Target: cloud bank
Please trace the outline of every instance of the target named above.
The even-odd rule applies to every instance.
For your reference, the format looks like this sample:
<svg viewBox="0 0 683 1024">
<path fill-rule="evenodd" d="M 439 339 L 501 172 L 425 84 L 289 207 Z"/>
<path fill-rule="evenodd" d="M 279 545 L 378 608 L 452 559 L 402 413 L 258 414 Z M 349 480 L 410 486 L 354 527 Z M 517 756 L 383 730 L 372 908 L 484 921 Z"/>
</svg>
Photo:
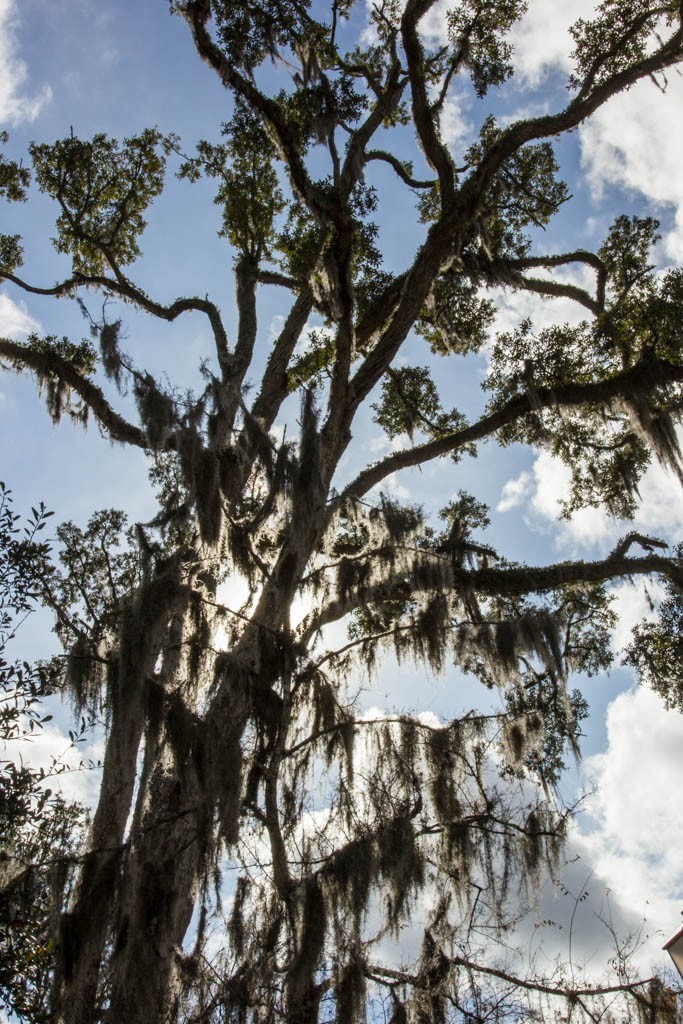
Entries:
<svg viewBox="0 0 683 1024">
<path fill-rule="evenodd" d="M 52 97 L 52 89 L 46 84 L 33 95 L 28 95 L 23 92 L 23 87 L 29 78 L 27 65 L 18 55 L 17 24 L 17 5 L 15 0 L 0 0 L 0 126 L 8 124 L 14 126 L 26 122 L 32 122 Z"/>
</svg>

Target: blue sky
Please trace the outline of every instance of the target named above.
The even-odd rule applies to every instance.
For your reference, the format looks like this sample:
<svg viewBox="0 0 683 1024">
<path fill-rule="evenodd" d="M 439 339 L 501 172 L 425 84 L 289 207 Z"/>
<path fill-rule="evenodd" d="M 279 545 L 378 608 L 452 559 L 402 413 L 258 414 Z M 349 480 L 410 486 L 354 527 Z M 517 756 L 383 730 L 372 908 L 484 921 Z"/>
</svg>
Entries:
<svg viewBox="0 0 683 1024">
<path fill-rule="evenodd" d="M 183 22 L 169 15 L 165 0 L 0 0 L 0 124 L 11 131 L 10 153 L 22 154 L 30 140 L 49 141 L 73 132 L 84 137 L 101 130 L 120 138 L 152 125 L 179 134 L 188 152 L 199 137 L 213 138 L 231 112 L 227 94 L 194 54 Z M 618 669 L 585 685 L 593 712 L 585 743 L 584 777 L 596 780 L 598 793 L 571 842 L 583 859 L 575 875 L 591 873 L 596 896 L 610 885 L 615 915 L 636 923 L 646 908 L 653 930 L 674 931 L 683 899 L 683 870 L 676 858 L 683 845 L 683 815 L 674 784 L 683 748 L 683 721 L 672 712 L 667 714 L 653 695 L 633 690 L 630 674 Z M 590 125 L 563 141 L 558 150 L 573 198 L 541 243 L 549 251 L 598 246 L 615 213 L 655 209 L 665 228 L 656 257 L 662 267 L 683 261 L 683 137 L 679 123 L 683 100 L 683 79 L 673 74 L 666 96 L 647 82 L 609 104 Z M 390 481 L 397 493 L 437 511 L 463 486 L 491 505 L 492 525 L 487 539 L 509 557 L 535 562 L 604 555 L 625 530 L 602 513 L 586 509 L 569 522 L 558 520 L 558 502 L 568 487 L 564 469 L 547 456 L 517 447 L 503 451 L 488 444 L 476 461 L 465 459 L 457 469 L 439 462 Z M 60 518 L 83 522 L 95 508 L 126 507 L 132 520 L 147 518 L 153 508 L 142 455 L 108 444 L 92 426 L 86 434 L 66 421 L 54 430 L 30 380 L 4 374 L 0 378 L 1 477 L 13 488 L 20 509 L 43 498 Z M 209 294 L 222 308 L 229 328 L 233 326 L 231 257 L 225 242 L 215 236 L 220 223 L 209 186 L 178 183 L 170 175 L 168 191 L 155 206 L 143 244 L 145 257 L 132 276 L 162 302 L 184 294 Z M 496 108 L 501 117 L 553 108 L 561 103 L 570 47 L 565 25 L 592 10 L 592 0 L 573 0 L 560 7 L 550 0 L 533 0 L 515 35 L 519 89 Z M 166 372 L 180 386 L 192 386 L 200 360 L 212 356 L 202 317 L 191 315 L 169 327 L 125 311 L 124 346 L 153 372 Z M 446 716 L 489 698 L 485 691 L 454 676 L 434 681 L 425 670 L 390 665 L 362 695 L 366 706 L 410 708 Z M 0 335 L 20 338 L 32 329 L 81 338 L 88 328 L 74 303 L 24 296 L 8 285 L 0 287 Z M 54 214 L 45 198 L 34 195 L 29 204 L 3 210 L 3 230 L 25 236 L 25 279 L 45 286 L 66 275 L 69 267 L 46 242 Z M 637 527 L 673 541 L 683 538 L 683 506 L 679 485 L 655 466 L 644 483 Z M 399 267 L 412 250 L 419 231 L 410 214 L 394 215 L 393 179 L 380 168 L 374 180 L 381 192 L 381 237 L 390 259 Z M 581 312 L 565 301 L 499 294 L 499 328 L 504 329 L 531 315 L 537 325 L 581 319 Z M 483 407 L 486 358 L 477 356 L 456 372 L 440 363 L 438 380 L 443 392 L 470 417 Z M 480 105 L 457 84 L 448 102 L 444 129 L 455 151 L 462 150 L 480 119 Z M 355 429 L 355 445 L 344 470 L 349 473 L 377 457 L 386 443 L 367 413 Z M 614 645 L 623 645 L 627 627 L 648 610 L 641 588 L 626 584 L 617 589 L 622 621 Z M 259 305 L 265 353 L 271 324 L 282 311 L 275 295 L 263 295 Z M 43 618 L 30 636 L 33 653 L 46 653 L 52 642 Z M 443 27 L 443 3 L 431 14 L 428 29 L 437 38 Z M 425 361 L 424 351 L 416 339 L 404 353 L 407 361 Z M 35 756 L 63 742 L 54 727 Z M 650 958 L 660 943 L 654 938 L 642 955 Z M 360 6 L 353 28 L 364 30 Z"/>
</svg>

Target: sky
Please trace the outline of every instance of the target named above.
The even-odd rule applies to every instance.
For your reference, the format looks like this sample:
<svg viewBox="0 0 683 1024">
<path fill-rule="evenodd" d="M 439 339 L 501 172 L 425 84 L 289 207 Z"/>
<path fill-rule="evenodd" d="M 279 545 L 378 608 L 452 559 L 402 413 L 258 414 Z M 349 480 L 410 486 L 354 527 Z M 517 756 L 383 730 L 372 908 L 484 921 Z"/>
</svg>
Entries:
<svg viewBox="0 0 683 1024">
<path fill-rule="evenodd" d="M 165 0 L 0 0 L 0 126 L 11 131 L 10 152 L 21 156 L 30 140 L 50 141 L 73 131 L 84 138 L 101 129 L 119 138 L 151 125 L 177 132 L 189 151 L 199 137 L 215 138 L 218 125 L 231 114 L 228 99 L 211 72 L 196 60 L 183 22 L 169 16 Z M 632 676 L 618 664 L 632 625 L 650 612 L 643 586 L 625 583 L 615 588 L 620 621 L 613 640 L 617 658 L 613 673 L 583 683 L 592 711 L 584 743 L 584 760 L 566 786 L 594 791 L 568 842 L 566 884 L 571 893 L 589 888 L 592 899 L 582 904 L 575 925 L 586 957 L 599 964 L 609 937 L 595 915 L 599 907 L 625 929 L 637 931 L 646 916 L 640 961 L 646 971 L 665 938 L 678 928 L 683 901 L 683 814 L 677 782 L 683 748 L 683 719 L 648 691 L 636 688 Z M 665 94 L 648 81 L 614 100 L 558 148 L 573 197 L 542 244 L 551 251 L 598 246 L 615 214 L 653 211 L 662 221 L 662 239 L 654 256 L 660 268 L 683 263 L 683 134 L 680 130 L 683 78 L 673 72 Z M 396 494 L 436 510 L 467 486 L 491 506 L 492 525 L 486 538 L 511 558 L 535 562 L 604 556 L 628 529 L 598 510 L 581 510 L 569 521 L 559 519 L 559 502 L 567 490 L 568 470 L 546 453 L 488 445 L 476 463 L 466 458 L 457 470 L 434 464 L 389 481 Z M 154 507 L 142 456 L 110 444 L 92 426 L 87 433 L 67 422 L 53 429 L 31 379 L 0 375 L 0 477 L 13 489 L 19 511 L 43 499 L 60 519 L 83 523 L 96 507 L 125 507 L 133 521 L 148 518 Z M 191 187 L 171 180 L 151 217 L 136 280 L 164 302 L 181 294 L 210 294 L 222 307 L 229 327 L 234 326 L 230 254 L 216 235 L 220 218 L 205 184 Z M 562 77 L 570 67 L 568 24 L 591 13 L 593 0 L 530 0 L 528 12 L 513 31 L 518 89 L 497 111 L 502 120 L 555 108 L 563 101 Z M 446 718 L 488 698 L 482 689 L 452 676 L 435 680 L 425 669 L 389 664 L 376 680 L 362 680 L 365 709 L 408 708 Z M 210 356 L 210 341 L 201 317 L 189 316 L 171 327 L 126 314 L 125 343 L 154 372 L 166 372 L 185 387 L 196 380 L 200 360 Z M 0 336 L 22 339 L 33 330 L 82 338 L 88 330 L 75 304 L 24 296 L 11 286 L 0 286 Z M 29 204 L 3 210 L 3 231 L 23 233 L 26 251 L 25 278 L 50 285 L 69 269 L 47 242 L 53 212 L 45 199 L 34 195 Z M 683 505 L 680 484 L 658 466 L 651 466 L 644 481 L 635 527 L 674 543 L 683 537 Z M 536 326 L 581 320 L 581 312 L 567 300 L 541 301 L 530 294 L 498 293 L 498 328 L 504 331 L 530 316 Z M 378 168 L 381 244 L 397 260 L 414 246 L 418 228 L 391 215 L 391 178 Z M 444 132 L 455 153 L 467 144 L 480 118 L 480 106 L 456 82 L 444 115 Z M 471 359 L 457 376 L 443 369 L 442 387 L 456 389 L 466 415 L 483 408 L 486 357 Z M 375 460 L 389 445 L 367 415 L 356 432 L 357 446 L 343 470 L 350 475 L 361 462 Z M 64 751 L 64 729 L 52 724 L 26 755 L 34 762 Z M 37 616 L 24 638 L 32 656 L 48 654 L 54 644 L 45 616 Z M 542 894 L 545 918 L 561 922 L 569 904 L 551 884 Z M 260 313 L 266 344 L 282 314 L 273 298 L 263 297 Z M 93 778 L 74 774 L 64 778 L 78 797 L 92 799 Z M 425 30 L 437 39 L 443 31 L 444 3 L 432 10 Z M 568 931 L 558 927 L 547 948 L 561 947 Z M 352 29 L 364 31 L 363 9 L 359 7 Z M 656 599 L 662 588 L 652 583 L 649 593 Z"/>
</svg>

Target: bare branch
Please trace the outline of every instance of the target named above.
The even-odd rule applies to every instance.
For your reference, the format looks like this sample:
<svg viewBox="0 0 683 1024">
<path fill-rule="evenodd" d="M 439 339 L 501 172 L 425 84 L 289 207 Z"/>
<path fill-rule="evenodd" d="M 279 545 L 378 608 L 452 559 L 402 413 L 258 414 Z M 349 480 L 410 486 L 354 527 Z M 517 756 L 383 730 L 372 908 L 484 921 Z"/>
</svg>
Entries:
<svg viewBox="0 0 683 1024">
<path fill-rule="evenodd" d="M 651 984 L 656 979 L 650 978 L 608 986 L 568 987 L 538 980 L 521 978 L 499 969 L 480 964 L 460 956 L 449 959 L 453 967 L 462 967 L 476 974 L 482 974 L 499 979 L 515 987 L 566 999 L 571 1002 L 579 997 L 587 998 L 622 993 L 631 993 Z M 375 964 L 366 964 L 366 973 L 376 981 L 386 978 L 413 985 L 417 988 L 426 987 L 426 982 L 421 976 Z"/>
</svg>

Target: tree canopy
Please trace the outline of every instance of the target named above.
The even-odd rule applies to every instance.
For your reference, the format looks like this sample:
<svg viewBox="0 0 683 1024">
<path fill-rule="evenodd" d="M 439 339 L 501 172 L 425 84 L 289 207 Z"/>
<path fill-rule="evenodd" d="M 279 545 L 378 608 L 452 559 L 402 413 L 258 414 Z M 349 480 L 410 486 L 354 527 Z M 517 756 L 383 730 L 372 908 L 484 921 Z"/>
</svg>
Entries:
<svg viewBox="0 0 683 1024">
<path fill-rule="evenodd" d="M 683 408 L 683 269 L 656 270 L 650 260 L 659 225 L 650 217 L 619 215 L 598 250 L 545 251 L 543 231 L 571 196 L 558 164 L 557 143 L 620 93 L 649 78 L 664 88 L 666 73 L 683 62 L 683 9 L 674 2 L 606 0 L 573 27 L 574 68 L 560 109 L 509 120 L 490 112 L 513 78 L 509 33 L 524 11 L 523 0 L 460 0 L 447 9 L 439 42 L 422 30 L 435 0 L 374 3 L 363 37 L 349 41 L 354 0 L 310 4 L 297 0 L 173 0 L 170 11 L 187 23 L 188 41 L 231 97 L 230 118 L 190 153 L 177 135 L 150 128 L 117 142 L 103 133 L 30 146 L 30 168 L 6 158 L 0 165 L 0 194 L 10 202 L 24 201 L 34 186 L 55 206 L 52 246 L 72 267 L 54 286 L 23 277 L 21 238 L 0 235 L 0 277 L 20 293 L 72 299 L 88 318 L 88 339 L 33 334 L 24 342 L 0 338 L 2 365 L 34 376 L 55 424 L 65 415 L 147 455 L 159 512 L 133 527 L 113 510 L 58 529 L 59 557 L 37 557 L 27 569 L 31 587 L 53 611 L 65 653 L 51 671 L 78 714 L 102 719 L 107 730 L 101 787 L 85 847 L 63 879 L 55 931 L 50 1019 L 56 1024 L 362 1020 L 418 1021 L 532 1019 L 518 992 L 567 996 L 570 1016 L 610 993 L 515 977 L 487 959 L 490 938 L 510 926 L 522 894 L 557 857 L 569 816 L 555 788 L 587 709 L 569 678 L 607 667 L 613 617 L 606 588 L 614 580 L 658 576 L 671 593 L 659 622 L 643 628 L 630 657 L 646 678 L 679 705 L 681 552 L 632 530 L 601 560 L 521 565 L 481 540 L 488 509 L 476 494 L 445 495 L 439 520 L 392 494 L 388 481 L 401 470 L 476 455 L 487 442 L 548 450 L 572 469 L 567 511 L 593 504 L 628 519 L 646 466 L 656 458 L 683 478 L 676 428 Z M 170 165 L 187 184 L 210 180 L 234 270 L 235 332 L 218 302 L 207 295 L 172 297 L 137 282 L 146 223 Z M 379 666 L 386 650 L 441 672 L 448 663 L 501 691 L 500 709 L 436 724 L 406 713 L 370 718 L 356 704 L 358 672 Z M 214 345 L 197 390 L 145 367 L 125 329 L 130 309 L 169 323 L 195 313 L 205 318 Z M 493 288 L 571 300 L 583 309 L 583 322 L 495 333 Z M 421 240 L 396 271 L 381 249 L 374 168 L 389 167 L 403 198 L 393 215 L 420 222 Z M 457 367 L 488 351 L 487 403 L 470 419 L 439 388 L 438 358 Z M 477 140 L 460 151 L 445 141 L 441 119 L 455 82 L 482 101 Z M 353 430 L 368 409 L 392 445 L 373 462 Z M 673 1019 L 666 991 L 634 987 L 635 1009 Z M 259 321 L 259 296 L 276 289 L 285 310 L 274 336 Z M 413 366 L 403 357 L 409 337 L 422 339 L 425 359 Z M 400 938 L 412 918 L 420 935 L 404 950 Z"/>
</svg>

